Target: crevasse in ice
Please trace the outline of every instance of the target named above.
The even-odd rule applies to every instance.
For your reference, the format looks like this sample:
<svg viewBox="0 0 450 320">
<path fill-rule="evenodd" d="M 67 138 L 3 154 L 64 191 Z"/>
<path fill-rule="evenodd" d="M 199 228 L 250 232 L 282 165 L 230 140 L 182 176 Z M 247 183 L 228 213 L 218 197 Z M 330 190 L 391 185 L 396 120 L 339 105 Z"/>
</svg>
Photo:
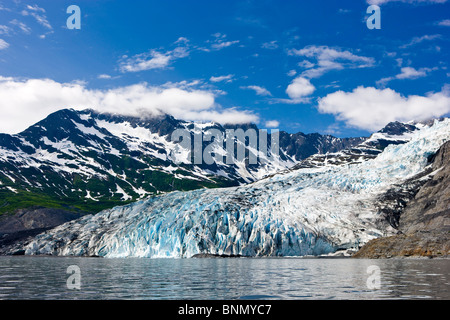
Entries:
<svg viewBox="0 0 450 320">
<path fill-rule="evenodd" d="M 438 150 L 441 145 L 450 139 L 450 120 L 446 119 L 414 133 L 408 143 L 401 145 L 390 145 L 377 158 L 356 164 L 310 169 L 302 169 L 276 175 L 248 185 L 219 189 L 204 189 L 187 192 L 175 192 L 154 197 L 124 206 L 114 208 L 67 223 L 37 237 L 26 248 L 26 254 L 91 255 L 110 257 L 190 257 L 199 253 L 253 256 L 300 256 L 332 253 L 339 249 L 356 248 L 374 238 L 390 233 L 376 207 L 376 198 L 394 184 L 420 173 L 427 166 L 427 158 Z"/>
</svg>

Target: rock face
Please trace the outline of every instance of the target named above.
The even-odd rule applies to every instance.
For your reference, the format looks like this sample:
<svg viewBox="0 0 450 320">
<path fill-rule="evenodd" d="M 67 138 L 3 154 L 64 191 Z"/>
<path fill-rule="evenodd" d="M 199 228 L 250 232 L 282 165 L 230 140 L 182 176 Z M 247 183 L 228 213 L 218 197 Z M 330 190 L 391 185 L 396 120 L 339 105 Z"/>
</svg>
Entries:
<svg viewBox="0 0 450 320">
<path fill-rule="evenodd" d="M 379 259 L 397 257 L 408 257 L 412 256 L 421 257 L 448 257 L 450 250 L 450 240 L 447 232 L 447 235 L 439 232 L 418 232 L 408 234 L 401 234 L 389 237 L 385 237 L 372 240 L 357 252 L 353 257 L 356 258 L 362 258 Z"/>
<path fill-rule="evenodd" d="M 9 247 L 18 241 L 23 241 L 40 233 L 72 220 L 79 218 L 80 214 L 59 209 L 44 208 L 38 207 L 33 207 L 28 209 L 18 209 L 15 215 L 1 216 L 0 219 L 0 254 L 7 251 Z"/>
<path fill-rule="evenodd" d="M 407 204 L 400 216 L 398 227 L 399 235 L 383 238 L 375 239 L 366 244 L 354 257 L 363 258 L 387 258 L 397 256 L 427 256 L 431 257 L 448 256 L 450 253 L 450 142 L 447 142 L 441 147 L 432 160 L 433 161 L 431 178 L 421 186 L 414 198 Z"/>
<path fill-rule="evenodd" d="M 433 169 L 437 172 L 430 181 L 427 182 L 420 190 L 414 199 L 408 205 L 404 213 L 400 227 L 403 233 L 411 233 L 419 231 L 436 231 L 449 233 L 450 229 L 450 142 L 446 142 L 442 147 L 437 154 L 433 164 Z"/>
<path fill-rule="evenodd" d="M 0 234 L 7 232 L 12 233 L 27 230 L 43 228 L 51 228 L 80 217 L 80 215 L 73 212 L 57 209 L 35 207 L 28 209 L 19 209 L 16 214 L 12 216 L 3 217 L 0 221 Z"/>
</svg>

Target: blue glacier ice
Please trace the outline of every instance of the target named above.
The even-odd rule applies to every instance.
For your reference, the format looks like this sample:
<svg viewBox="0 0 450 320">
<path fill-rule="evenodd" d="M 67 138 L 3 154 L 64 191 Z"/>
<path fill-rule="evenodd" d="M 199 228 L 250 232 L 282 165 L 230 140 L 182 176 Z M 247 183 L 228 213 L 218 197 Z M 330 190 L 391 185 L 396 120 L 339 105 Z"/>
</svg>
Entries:
<svg viewBox="0 0 450 320">
<path fill-rule="evenodd" d="M 356 249 L 371 239 L 396 232 L 386 222 L 377 208 L 377 197 L 392 186 L 416 175 L 426 168 L 429 156 L 435 153 L 444 142 L 450 140 L 450 119 L 445 119 L 415 132 L 408 143 L 400 145 L 391 145 L 375 158 L 360 163 L 299 169 L 277 174 L 248 185 L 230 188 L 214 189 L 203 189 L 186 192 L 175 192 L 153 197 L 131 204 L 107 210 L 72 221 L 39 235 L 26 246 L 25 254 L 82 255 L 109 257 L 190 257 L 199 253 L 252 256 L 299 256 L 329 254 L 341 249 Z"/>
</svg>

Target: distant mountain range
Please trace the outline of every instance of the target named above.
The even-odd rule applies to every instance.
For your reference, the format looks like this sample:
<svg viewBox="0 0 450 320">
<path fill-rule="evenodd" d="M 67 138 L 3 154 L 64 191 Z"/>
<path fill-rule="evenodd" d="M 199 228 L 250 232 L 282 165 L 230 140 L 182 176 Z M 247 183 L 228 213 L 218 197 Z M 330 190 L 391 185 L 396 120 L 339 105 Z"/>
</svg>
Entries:
<svg viewBox="0 0 450 320">
<path fill-rule="evenodd" d="M 19 134 L 0 134 L 0 213 L 12 213 L 19 209 L 37 206 L 49 208 L 58 208 L 76 212 L 92 213 L 153 195 L 178 190 L 187 190 L 233 186 L 249 183 L 283 170 L 346 162 L 356 162 L 375 157 L 388 145 L 407 142 L 411 133 L 418 129 L 418 124 L 391 123 L 370 137 L 339 138 L 329 135 L 279 132 L 279 161 L 259 161 L 255 165 L 245 161 L 228 164 L 224 161 L 211 164 L 196 164 L 178 159 L 180 144 L 170 140 L 175 129 L 186 129 L 191 135 L 213 128 L 223 132 L 228 129 L 259 130 L 255 124 L 235 125 L 222 125 L 215 123 L 198 123 L 178 120 L 169 115 L 143 118 L 101 113 L 91 110 L 76 111 L 68 108 L 54 113 Z M 247 161 L 250 148 L 246 147 Z"/>
</svg>

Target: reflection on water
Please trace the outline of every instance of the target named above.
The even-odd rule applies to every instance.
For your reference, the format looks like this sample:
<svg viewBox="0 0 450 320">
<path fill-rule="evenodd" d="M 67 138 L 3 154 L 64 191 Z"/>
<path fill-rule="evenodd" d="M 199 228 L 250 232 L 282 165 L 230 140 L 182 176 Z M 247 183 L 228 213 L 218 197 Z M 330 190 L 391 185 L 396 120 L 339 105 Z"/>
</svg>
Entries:
<svg viewBox="0 0 450 320">
<path fill-rule="evenodd" d="M 0 299 L 387 299 L 450 299 L 450 260 L 426 259 L 405 259 L 381 260 L 272 258 L 204 259 L 133 259 L 60 258 L 52 257 L 0 257 Z M 67 288 L 67 279 L 71 276 L 67 272 L 67 268 L 72 265 L 78 265 L 81 273 L 81 290 L 71 290 Z M 380 271 L 380 289 L 371 289 L 368 280 L 373 275 L 368 268 L 373 265 L 378 266 Z"/>
</svg>

